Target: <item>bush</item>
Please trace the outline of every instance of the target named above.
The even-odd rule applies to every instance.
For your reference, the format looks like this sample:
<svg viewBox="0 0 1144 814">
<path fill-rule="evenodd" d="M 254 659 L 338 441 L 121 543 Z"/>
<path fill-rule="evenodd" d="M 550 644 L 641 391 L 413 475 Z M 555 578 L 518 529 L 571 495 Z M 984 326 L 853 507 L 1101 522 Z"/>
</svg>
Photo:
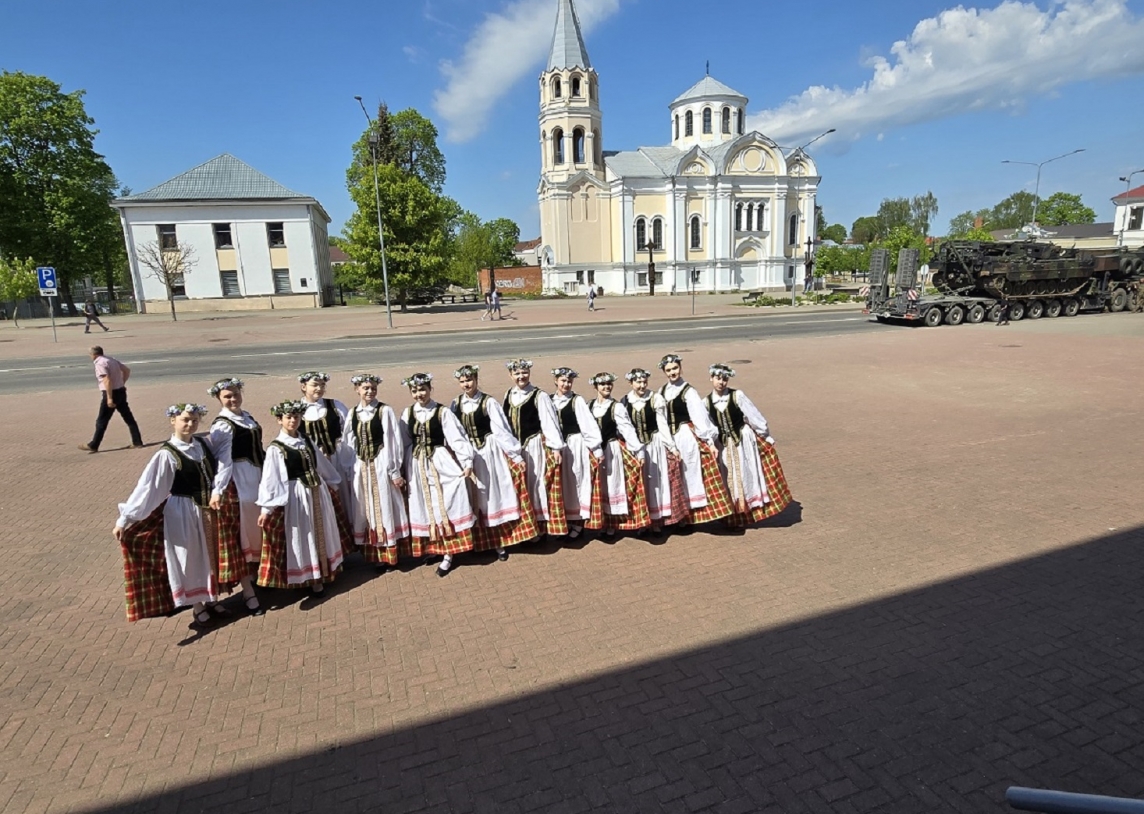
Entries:
<svg viewBox="0 0 1144 814">
<path fill-rule="evenodd" d="M 790 305 L 790 300 L 786 298 L 778 299 L 768 295 L 761 295 L 754 300 L 754 306 L 759 307 L 768 306 L 772 307 L 777 306 Z"/>
</svg>

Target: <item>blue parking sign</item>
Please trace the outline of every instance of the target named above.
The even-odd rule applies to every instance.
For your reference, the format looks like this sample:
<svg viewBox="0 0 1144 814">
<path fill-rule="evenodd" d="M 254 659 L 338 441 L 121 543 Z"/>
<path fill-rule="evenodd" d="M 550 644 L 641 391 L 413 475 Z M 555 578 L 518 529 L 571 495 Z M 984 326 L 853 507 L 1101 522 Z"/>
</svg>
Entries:
<svg viewBox="0 0 1144 814">
<path fill-rule="evenodd" d="M 38 279 L 41 296 L 58 296 L 58 288 L 56 271 L 54 267 L 40 267 L 36 268 Z"/>
</svg>

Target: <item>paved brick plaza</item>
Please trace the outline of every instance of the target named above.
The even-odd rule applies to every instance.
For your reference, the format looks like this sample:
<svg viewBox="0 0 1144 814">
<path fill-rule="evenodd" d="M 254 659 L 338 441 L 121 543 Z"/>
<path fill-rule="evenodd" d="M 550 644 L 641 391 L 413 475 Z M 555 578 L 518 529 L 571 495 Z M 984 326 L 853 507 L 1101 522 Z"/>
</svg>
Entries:
<svg viewBox="0 0 1144 814">
<path fill-rule="evenodd" d="M 679 342 L 695 385 L 709 360 L 736 360 L 738 379 L 770 420 L 799 509 L 741 537 L 696 533 L 655 546 L 636 539 L 534 547 L 502 564 L 480 558 L 442 581 L 424 568 L 377 577 L 355 557 L 328 600 L 313 607 L 290 592 L 263 592 L 273 610 L 197 638 L 187 628 L 189 614 L 129 625 L 123 620 L 120 558 L 110 532 L 116 512 L 152 451 L 116 449 L 128 441 L 123 424 L 112 423 L 104 451 L 91 457 L 74 450 L 91 432 L 97 397 L 92 388 L 0 401 L 7 429 L 3 437 L 0 622 L 0 810 L 12 811 L 732 812 L 1003 811 L 1003 789 L 1014 784 L 1143 796 L 1144 554 L 1141 435 L 1144 318 L 1120 315 L 1014 324 L 757 342 L 730 347 Z M 176 398 L 204 398 L 205 381 L 159 390 L 140 377 L 129 390 L 148 441 L 166 437 L 161 408 Z M 248 378 L 248 405 L 269 425 L 266 406 L 295 389 L 286 379 Z M 559 360 L 587 373 L 655 362 L 647 358 L 570 355 Z M 397 370 L 384 370 L 383 399 L 404 405 Z M 509 383 L 495 360 L 483 360 L 497 392 Z M 452 395 L 450 367 L 435 369 L 443 395 Z M 332 394 L 349 401 L 344 370 Z"/>
</svg>

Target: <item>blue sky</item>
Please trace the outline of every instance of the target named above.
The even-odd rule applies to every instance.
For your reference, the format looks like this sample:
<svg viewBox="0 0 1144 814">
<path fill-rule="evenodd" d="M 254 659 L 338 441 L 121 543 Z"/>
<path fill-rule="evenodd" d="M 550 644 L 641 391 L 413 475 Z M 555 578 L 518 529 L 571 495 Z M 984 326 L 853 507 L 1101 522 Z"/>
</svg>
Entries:
<svg viewBox="0 0 1144 814">
<path fill-rule="evenodd" d="M 987 207 L 1019 189 L 1033 190 L 1036 168 L 1001 164 L 1002 160 L 1038 162 L 1081 147 L 1086 151 L 1043 167 L 1041 197 L 1058 190 L 1080 193 L 1102 220 L 1112 220 L 1112 197 L 1125 189 L 1116 177 L 1144 167 L 1144 0 L 1044 0 L 963 6 L 928 0 L 886 0 L 864 4 L 807 0 L 799 4 L 736 0 L 577 0 L 589 54 L 600 77 L 605 150 L 630 149 L 669 142 L 667 103 L 700 78 L 709 59 L 713 76 L 750 97 L 749 125 L 792 147 L 833 126 L 839 132 L 812 148 L 823 178 L 818 199 L 831 223 L 875 213 L 881 199 L 933 191 L 939 200 L 938 234 L 959 211 Z M 0 69 L 47 75 L 68 90 L 82 89 L 100 132 L 96 143 L 122 182 L 139 192 L 223 152 L 230 152 L 285 185 L 319 199 L 333 218 L 335 233 L 352 211 L 344 176 L 352 144 L 366 124 L 353 96 L 362 95 L 370 107 L 383 98 L 393 111 L 413 106 L 437 123 L 448 165 L 447 193 L 483 218 L 509 217 L 519 222 L 523 239 L 540 235 L 535 196 L 539 170 L 536 81 L 548 52 L 557 0 L 345 0 L 323 4 L 294 0 L 179 3 L 0 0 Z"/>
</svg>

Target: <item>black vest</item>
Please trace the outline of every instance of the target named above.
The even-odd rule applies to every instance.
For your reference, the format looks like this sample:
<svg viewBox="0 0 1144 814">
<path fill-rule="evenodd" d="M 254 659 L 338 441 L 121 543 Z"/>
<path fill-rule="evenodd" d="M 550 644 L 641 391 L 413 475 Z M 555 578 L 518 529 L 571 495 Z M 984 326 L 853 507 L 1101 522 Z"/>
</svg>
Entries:
<svg viewBox="0 0 1144 814">
<path fill-rule="evenodd" d="M 604 415 L 596 416 L 596 420 L 600 428 L 603 442 L 606 446 L 610 441 L 615 440 L 619 437 L 617 423 L 614 414 L 616 404 L 613 400 Z"/>
<path fill-rule="evenodd" d="M 685 425 L 690 426 L 692 423 L 685 399 L 686 394 L 693 388 L 686 383 L 677 396 L 673 399 L 667 401 L 666 392 L 666 384 L 661 390 L 661 395 L 665 399 L 670 430 L 673 436 L 678 433 L 680 428 Z"/>
<path fill-rule="evenodd" d="M 355 440 L 355 452 L 358 458 L 365 461 L 374 461 L 384 447 L 386 442 L 384 428 L 381 418 L 381 414 L 384 404 L 379 402 L 373 416 L 369 422 L 363 422 L 359 417 L 356 406 L 350 413 L 350 421 Z"/>
<path fill-rule="evenodd" d="M 486 402 L 489 397 L 481 393 L 476 411 L 467 414 L 462 408 L 462 397 L 455 398 L 451 405 L 452 412 L 456 415 L 464 428 L 471 443 L 478 449 L 483 449 L 487 438 L 492 432 L 491 419 L 488 413 Z"/>
<path fill-rule="evenodd" d="M 737 443 L 741 442 L 742 429 L 746 425 L 744 414 L 737 404 L 734 389 L 729 389 L 730 396 L 728 400 L 726 410 L 720 411 L 715 408 L 712 394 L 705 399 L 708 412 L 713 422 L 718 428 L 720 441 L 725 444 L 730 438 Z"/>
<path fill-rule="evenodd" d="M 246 461 L 261 470 L 265 456 L 262 437 L 262 427 L 255 422 L 255 426 L 252 430 L 244 427 L 228 417 L 220 415 L 215 420 L 226 422 L 232 428 L 232 436 L 231 457 L 232 461 Z"/>
<path fill-rule="evenodd" d="M 628 395 L 625 395 L 621 402 L 627 410 L 631 419 L 637 435 L 643 444 L 649 444 L 658 428 L 658 421 L 657 414 L 652 404 L 650 396 L 641 409 L 633 407 Z"/>
<path fill-rule="evenodd" d="M 196 461 L 184 453 L 168 441 L 161 446 L 173 454 L 176 462 L 175 476 L 170 491 L 171 495 L 191 498 L 201 509 L 209 504 L 213 490 L 214 479 L 217 472 L 217 460 L 205 443 L 200 438 L 193 438 L 192 443 L 200 447 L 202 454 L 202 461 Z"/>
<path fill-rule="evenodd" d="M 341 437 L 343 428 L 342 421 L 332 399 L 327 398 L 322 400 L 326 409 L 325 416 L 317 420 L 309 421 L 304 419 L 302 423 L 302 433 L 329 457 L 335 453 L 337 445 Z"/>
<path fill-rule="evenodd" d="M 410 429 L 410 433 L 413 440 L 413 456 L 418 457 L 431 457 L 435 449 L 447 446 L 442 423 L 440 417 L 440 412 L 443 408 L 439 404 L 433 411 L 428 420 L 423 422 L 417 419 L 413 411 L 413 407 L 407 408 L 405 420 Z"/>
<path fill-rule="evenodd" d="M 565 439 L 581 434 L 581 431 L 575 410 L 576 400 L 575 394 L 573 394 L 568 402 L 563 408 L 558 411 L 561 431 Z"/>
<path fill-rule="evenodd" d="M 536 402 L 540 389 L 533 389 L 525 400 L 519 405 L 513 405 L 510 398 L 511 390 L 507 392 L 504 401 L 504 409 L 514 433 L 523 446 L 533 437 L 541 433 L 542 429 L 538 408 Z"/>
<path fill-rule="evenodd" d="M 295 448 L 277 440 L 271 442 L 271 446 L 275 446 L 282 452 L 286 467 L 288 481 L 300 481 L 308 487 L 313 488 L 319 486 L 321 482 L 317 469 L 316 452 L 313 443 L 307 438 L 303 438 L 305 445 L 302 449 Z"/>
</svg>

